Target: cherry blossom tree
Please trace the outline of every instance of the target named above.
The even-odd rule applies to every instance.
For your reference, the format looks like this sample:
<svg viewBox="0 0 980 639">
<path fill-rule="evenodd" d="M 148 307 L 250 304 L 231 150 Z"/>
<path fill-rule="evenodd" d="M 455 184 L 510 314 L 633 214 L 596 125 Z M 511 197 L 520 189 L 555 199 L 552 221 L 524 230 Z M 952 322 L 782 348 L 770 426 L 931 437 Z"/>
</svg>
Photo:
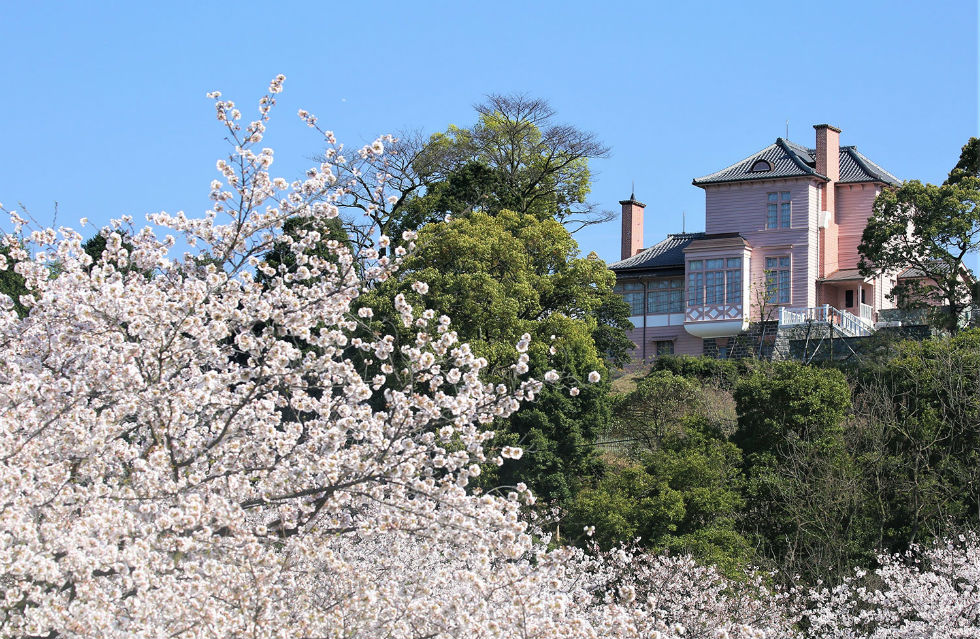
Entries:
<svg viewBox="0 0 980 639">
<path fill-rule="evenodd" d="M 102 231 L 106 247 L 97 261 L 84 253 L 80 234 L 68 228 L 29 231 L 21 217 L 11 212 L 15 233 L 5 238 L 6 251 L 29 292 L 18 299 L 30 312 L 19 319 L 9 298 L 0 320 L 2 430 L 0 434 L 0 579 L 4 595 L 0 631 L 5 636 L 331 636 L 340 633 L 351 598 L 369 596 L 353 584 L 368 577 L 342 549 L 358 536 L 397 532 L 432 543 L 467 544 L 501 561 L 522 558 L 532 542 L 516 512 L 522 495 L 470 497 L 465 486 L 485 459 L 486 423 L 509 414 L 541 387 L 532 379 L 502 389 L 486 387 L 478 377 L 485 363 L 458 342 L 447 318 L 435 319 L 399 300 L 400 321 L 417 328 L 414 343 L 396 344 L 391 336 L 351 338 L 365 312 L 351 306 L 371 281 L 388 277 L 399 262 L 367 249 L 355 257 L 337 243 L 327 258 L 309 251 L 320 238 L 314 229 L 295 239 L 279 232 L 285 219 L 298 215 L 331 220 L 342 192 L 329 170 L 320 166 L 293 183 L 269 174 L 274 152 L 258 146 L 283 79 L 278 77 L 260 102 L 258 119 L 245 125 L 235 104 L 214 93 L 216 113 L 236 147 L 212 184 L 213 208 L 200 218 L 160 213 L 148 217 L 158 227 L 169 228 L 201 252 L 173 260 L 174 237 L 158 238 L 151 228 L 133 229 L 125 217 Z M 299 268 L 278 272 L 258 259 L 275 243 L 287 242 Z M 370 353 L 370 369 L 354 369 L 352 351 Z M 331 574 L 344 567 L 345 588 L 331 589 Z M 363 155 L 383 153 L 384 139 L 358 150 Z M 395 371 L 389 363 L 396 347 L 405 366 Z"/>
<path fill-rule="evenodd" d="M 274 153 L 260 144 L 283 80 L 280 75 L 259 102 L 259 118 L 245 123 L 234 103 L 213 92 L 217 116 L 234 146 L 211 185 L 212 207 L 202 216 L 154 213 L 144 229 L 121 217 L 102 230 L 102 255 L 89 255 L 75 229 L 33 229 L 16 211 L 8 211 L 14 231 L 1 239 L 0 266 L 23 280 L 15 299 L 0 298 L 0 637 L 136 637 L 551 638 L 796 637 L 790 595 L 770 591 L 761 576 L 734 582 L 686 557 L 655 556 L 620 548 L 604 553 L 559 547 L 522 515 L 535 498 L 523 484 L 480 493 L 471 484 L 485 463 L 521 457 L 515 446 L 493 450 L 488 425 L 536 398 L 545 383 L 566 383 L 567 375 L 550 369 L 542 382 L 527 378 L 530 335 L 516 342 L 510 382 L 489 385 L 480 378 L 486 362 L 459 340 L 449 319 L 398 296 L 393 305 L 401 336 L 374 333 L 362 293 L 393 276 L 415 237 L 410 231 L 391 252 L 391 239 L 375 232 L 375 246 L 356 249 L 332 234 L 345 186 L 332 169 L 345 151 L 323 130 L 332 158 L 293 182 L 271 174 Z M 883 558 L 879 590 L 859 587 L 857 580 L 817 595 L 808 616 L 812 637 L 895 636 L 968 636 L 977 623 L 978 540 L 934 548 L 918 566 Z M 388 137 L 353 152 L 363 158 L 383 155 Z M 194 251 L 174 256 L 178 236 Z M 410 288 L 424 301 L 428 286 L 420 281 Z M 594 372 L 568 390 L 600 381 Z M 287 220 L 305 220 L 285 234 Z M 319 131 L 314 115 L 299 115 Z"/>
<path fill-rule="evenodd" d="M 543 385 L 526 374 L 529 335 L 516 343 L 513 383 L 486 385 L 479 376 L 486 362 L 459 341 L 448 319 L 395 298 L 396 319 L 415 333 L 406 343 L 391 335 L 364 334 L 372 309 L 357 302 L 365 290 L 394 274 L 414 235 L 389 256 L 378 253 L 391 242 L 384 235 L 355 255 L 328 234 L 344 190 L 326 162 L 292 183 L 269 172 L 275 154 L 259 145 L 284 78 L 278 77 L 259 103 L 259 118 L 247 124 L 234 103 L 213 92 L 217 116 L 235 147 L 211 185 L 212 208 L 200 217 L 162 213 L 147 216 L 154 227 L 137 228 L 125 217 L 102 230 L 105 247 L 97 258 L 85 252 L 80 234 L 71 228 L 33 229 L 13 210 L 0 264 L 25 280 L 17 301 L 0 296 L 0 637 L 646 637 L 677 624 L 609 591 L 610 567 L 578 550 L 548 550 L 546 537 L 535 538 L 519 509 L 534 498 L 524 486 L 481 494 L 466 488 L 488 458 L 520 457 L 520 449 L 489 450 L 487 425 L 533 399 Z M 382 138 L 356 151 L 362 157 L 382 154 L 389 139 Z M 274 247 L 293 256 L 276 266 L 261 260 Z M 282 233 L 284 222 L 297 216 L 311 221 L 295 233 Z M 198 252 L 173 257 L 177 235 Z"/>
<path fill-rule="evenodd" d="M 812 608 L 806 615 L 810 628 L 809 636 L 815 639 L 901 639 L 948 638 L 969 639 L 980 637 L 980 539 L 974 532 L 924 548 L 914 547 L 904 555 L 880 555 L 878 568 L 871 573 L 858 569 L 855 575 L 834 588 L 825 588 L 811 592 Z"/>
</svg>

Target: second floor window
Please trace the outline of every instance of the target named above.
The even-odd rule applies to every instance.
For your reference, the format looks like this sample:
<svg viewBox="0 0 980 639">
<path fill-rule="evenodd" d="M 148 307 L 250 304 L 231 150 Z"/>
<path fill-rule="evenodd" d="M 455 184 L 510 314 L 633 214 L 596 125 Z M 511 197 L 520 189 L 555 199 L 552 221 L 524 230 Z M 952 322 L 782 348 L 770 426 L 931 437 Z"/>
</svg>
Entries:
<svg viewBox="0 0 980 639">
<path fill-rule="evenodd" d="M 789 256 L 779 256 L 777 257 L 766 257 L 765 264 L 766 301 L 771 303 L 788 304 L 791 298 L 790 260 Z"/>
<path fill-rule="evenodd" d="M 741 270 L 742 262 L 741 258 L 714 258 L 716 259 L 692 260 L 688 262 L 688 306 L 715 305 L 736 305 L 742 303 L 742 274 Z"/>
<path fill-rule="evenodd" d="M 791 224 L 791 192 L 776 192 L 767 194 L 767 218 L 766 229 L 785 228 L 790 228 Z"/>
</svg>

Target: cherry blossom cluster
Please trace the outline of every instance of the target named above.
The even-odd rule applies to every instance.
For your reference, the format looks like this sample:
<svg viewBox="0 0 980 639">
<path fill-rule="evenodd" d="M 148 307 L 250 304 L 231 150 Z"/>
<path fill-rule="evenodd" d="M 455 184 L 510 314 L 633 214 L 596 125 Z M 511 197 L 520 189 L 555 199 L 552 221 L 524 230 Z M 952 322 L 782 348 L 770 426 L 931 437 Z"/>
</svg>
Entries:
<svg viewBox="0 0 980 639">
<path fill-rule="evenodd" d="M 817 639 L 892 639 L 945 638 L 974 639 L 980 636 L 980 537 L 974 532 L 924 548 L 914 547 L 904 555 L 882 555 L 878 557 L 879 567 L 871 573 L 857 568 L 854 577 L 833 588 L 825 588 L 811 592 L 811 608 L 806 614 L 811 636 Z"/>
<path fill-rule="evenodd" d="M 332 170 L 344 157 L 331 132 L 323 130 L 329 161 L 292 180 L 272 175 L 273 151 L 259 146 L 284 79 L 279 75 L 259 102 L 257 119 L 245 125 L 234 102 L 209 94 L 234 149 L 211 183 L 212 209 L 197 217 L 159 212 L 148 217 L 155 226 L 138 229 L 124 216 L 102 229 L 106 250 L 95 260 L 82 250 L 82 234 L 69 228 L 32 230 L 23 216 L 8 210 L 14 232 L 3 237 L 0 270 L 13 269 L 30 291 L 18 300 L 30 313 L 20 318 L 7 296 L 0 301 L 0 637 L 184 637 L 599 638 L 624 639 L 796 637 L 788 593 L 771 592 L 758 577 L 734 583 L 687 557 L 664 557 L 621 549 L 606 553 L 549 547 L 549 537 L 522 517 L 535 498 L 522 483 L 503 493 L 467 489 L 486 463 L 522 457 L 516 446 L 489 453 L 490 425 L 534 398 L 544 383 L 527 378 L 529 334 L 515 344 L 514 383 L 489 385 L 480 378 L 487 362 L 458 340 L 450 318 L 424 308 L 425 282 L 411 284 L 413 304 L 403 295 L 393 301 L 400 335 L 373 332 L 377 310 L 363 304 L 362 293 L 396 273 L 416 234 L 406 231 L 394 251 L 385 235 L 353 254 L 330 230 L 345 189 Z M 972 535 L 925 551 L 917 563 L 885 556 L 872 584 L 862 574 L 836 588 L 813 593 L 805 624 L 811 637 L 974 637 L 979 620 L 980 543 Z M 361 158 L 381 157 L 392 138 L 383 137 L 357 151 Z M 310 222 L 299 233 L 283 234 L 283 223 L 296 216 Z M 291 255 L 289 265 L 265 259 L 273 248 Z M 178 235 L 197 252 L 173 256 Z M 559 384 L 563 373 L 549 369 L 543 381 Z M 319 131 L 316 116 L 300 110 L 299 117 Z"/>
<path fill-rule="evenodd" d="M 375 313 L 360 302 L 360 293 L 392 275 L 415 237 L 410 231 L 390 257 L 371 247 L 353 255 L 322 221 L 333 218 L 342 190 L 325 164 L 310 170 L 302 180 L 272 176 L 273 151 L 259 147 L 282 77 L 259 102 L 259 119 L 245 126 L 234 103 L 211 94 L 235 151 L 217 164 L 218 177 L 211 184 L 213 207 L 200 217 L 162 213 L 147 216 L 156 227 L 137 229 L 124 217 L 101 230 L 107 248 L 95 260 L 82 250 L 82 235 L 69 228 L 30 230 L 21 216 L 9 211 L 15 234 L 3 238 L 7 254 L 0 267 L 13 269 L 26 280 L 28 316 L 20 318 L 7 302 L 0 311 L 0 637 L 202 637 L 637 636 L 629 608 L 602 599 L 592 561 L 573 551 L 548 551 L 519 514 L 534 497 L 523 485 L 505 494 L 474 494 L 466 486 L 488 460 L 483 448 L 493 435 L 485 426 L 512 413 L 542 388 L 533 378 L 495 387 L 480 380 L 486 362 L 458 340 L 450 319 L 396 300 L 397 312 L 415 339 L 372 333 L 366 323 Z M 281 232 L 285 221 L 296 215 L 313 222 L 292 237 Z M 292 266 L 269 263 L 264 258 L 274 248 L 289 251 Z M 179 235 L 197 252 L 171 255 Z M 521 449 L 510 447 L 500 457 L 520 458 Z M 363 152 L 384 153 L 383 139 Z"/>
</svg>

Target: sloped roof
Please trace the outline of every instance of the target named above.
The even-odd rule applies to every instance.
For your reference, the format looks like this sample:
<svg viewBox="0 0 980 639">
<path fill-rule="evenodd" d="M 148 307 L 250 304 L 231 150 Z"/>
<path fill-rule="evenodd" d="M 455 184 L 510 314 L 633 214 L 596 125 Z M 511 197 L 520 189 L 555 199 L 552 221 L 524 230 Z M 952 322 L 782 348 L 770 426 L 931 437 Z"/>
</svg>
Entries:
<svg viewBox="0 0 980 639">
<path fill-rule="evenodd" d="M 734 182 L 761 179 L 803 177 L 809 176 L 825 180 L 830 179 L 816 171 L 816 150 L 802 146 L 783 138 L 777 138 L 775 143 L 740 161 L 714 173 L 693 180 L 694 185 Z M 869 182 L 882 182 L 895 185 L 899 184 L 900 180 L 863 155 L 853 146 L 840 146 L 840 183 Z M 751 167 L 760 160 L 766 160 L 772 166 L 772 170 L 763 172 L 751 172 Z"/>
<path fill-rule="evenodd" d="M 705 232 L 692 233 L 669 234 L 666 239 L 632 256 L 608 265 L 609 269 L 617 272 L 641 270 L 675 268 L 679 267 L 683 268 L 685 261 L 683 249 L 694 240 L 705 237 Z"/>
<path fill-rule="evenodd" d="M 859 269 L 846 269 L 842 270 L 838 270 L 821 279 L 821 281 L 828 282 L 850 281 L 865 280 L 864 276 L 861 275 Z"/>
<path fill-rule="evenodd" d="M 897 186 L 901 184 L 901 180 L 872 161 L 858 151 L 856 146 L 845 146 L 840 149 L 840 183 L 869 182 L 881 182 Z"/>
</svg>

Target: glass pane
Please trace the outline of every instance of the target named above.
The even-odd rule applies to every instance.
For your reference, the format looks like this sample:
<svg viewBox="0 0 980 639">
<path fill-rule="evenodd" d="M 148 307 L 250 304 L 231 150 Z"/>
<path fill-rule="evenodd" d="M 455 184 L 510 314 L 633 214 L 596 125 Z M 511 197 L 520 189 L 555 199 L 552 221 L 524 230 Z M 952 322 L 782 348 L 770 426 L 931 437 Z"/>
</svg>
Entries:
<svg viewBox="0 0 980 639">
<path fill-rule="evenodd" d="M 768 257 L 766 259 L 766 269 L 769 270 L 775 268 L 777 265 L 777 259 Z"/>
<path fill-rule="evenodd" d="M 790 192 L 782 192 L 781 195 L 781 199 L 784 200 L 790 200 Z"/>
<path fill-rule="evenodd" d="M 702 266 L 702 260 L 695 260 L 688 263 L 688 270 L 695 271 L 701 270 Z"/>
<path fill-rule="evenodd" d="M 777 206 L 774 204 L 769 204 L 767 208 L 767 228 L 775 228 L 777 225 Z"/>
<path fill-rule="evenodd" d="M 647 313 L 660 314 L 667 312 L 667 291 L 663 289 L 658 289 L 648 293 L 648 300 Z"/>
<path fill-rule="evenodd" d="M 781 228 L 790 228 L 790 203 L 786 202 L 781 205 Z"/>
<path fill-rule="evenodd" d="M 714 289 L 716 274 L 715 272 L 707 272 L 705 275 L 705 304 L 714 304 L 718 303 L 715 296 Z"/>
<path fill-rule="evenodd" d="M 702 279 L 703 275 L 700 273 L 694 273 L 689 275 L 688 286 L 689 305 L 701 305 L 703 298 L 703 290 Z"/>
<path fill-rule="evenodd" d="M 673 289 L 682 289 L 683 287 L 683 280 L 679 279 L 674 279 L 670 280 L 670 288 Z"/>
<path fill-rule="evenodd" d="M 769 193 L 768 196 L 768 201 L 771 202 L 776 202 L 778 198 L 778 197 L 777 193 Z"/>
<path fill-rule="evenodd" d="M 727 272 L 726 287 L 726 304 L 740 304 L 742 292 L 741 289 L 741 270 L 733 270 Z"/>
<path fill-rule="evenodd" d="M 723 268 L 724 263 L 722 259 L 710 259 L 705 261 L 705 269 L 708 270 L 719 269 Z"/>
<path fill-rule="evenodd" d="M 787 257 L 780 257 L 779 260 L 779 266 L 788 268 L 790 265 L 790 259 L 787 255 Z"/>
<path fill-rule="evenodd" d="M 727 258 L 727 268 L 737 268 L 741 266 L 741 258 Z"/>
</svg>

